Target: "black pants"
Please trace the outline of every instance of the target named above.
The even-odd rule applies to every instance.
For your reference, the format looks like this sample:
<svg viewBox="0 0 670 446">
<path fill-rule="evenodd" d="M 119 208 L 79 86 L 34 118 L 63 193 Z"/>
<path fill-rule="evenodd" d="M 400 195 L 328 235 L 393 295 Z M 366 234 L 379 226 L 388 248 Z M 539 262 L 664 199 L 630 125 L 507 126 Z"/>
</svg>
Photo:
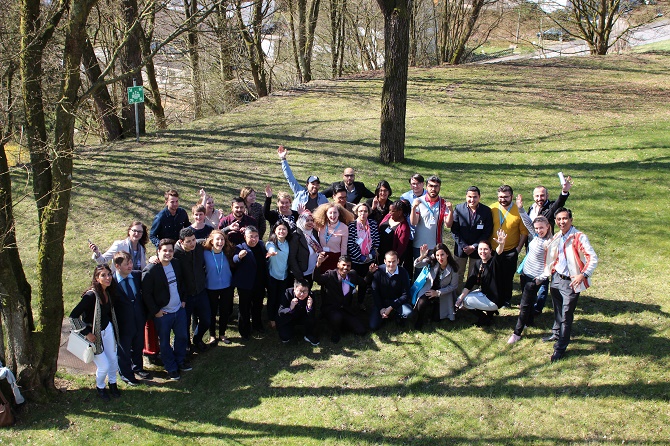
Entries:
<svg viewBox="0 0 670 446">
<path fill-rule="evenodd" d="M 519 316 L 517 322 L 514 332 L 516 335 L 521 336 L 524 327 L 533 323 L 534 313 L 534 304 L 537 293 L 542 284 L 537 285 L 534 279 L 526 277 L 525 283 L 521 299 Z"/>
<path fill-rule="evenodd" d="M 363 323 L 353 311 L 347 308 L 338 308 L 330 307 L 322 310 L 322 313 L 328 322 L 333 336 L 337 337 L 341 336 L 342 329 L 345 328 L 357 335 L 364 335 L 367 329 Z"/>
<path fill-rule="evenodd" d="M 280 299 L 285 293 L 286 289 L 292 287 L 292 278 L 290 274 L 285 280 L 279 280 L 270 276 L 268 284 L 267 313 L 269 321 L 276 321 L 277 319 Z"/>
<path fill-rule="evenodd" d="M 277 324 L 277 328 L 280 339 L 285 342 L 290 340 L 293 336 L 295 327 L 299 325 L 304 326 L 305 336 L 315 343 L 318 339 L 316 329 L 317 324 L 314 310 L 311 312 L 300 311 L 302 312 L 283 314 L 278 316 Z"/>
<path fill-rule="evenodd" d="M 228 287 L 228 288 L 216 290 L 207 290 L 210 304 L 211 316 L 210 324 L 209 328 L 211 337 L 216 337 L 216 316 L 219 315 L 219 337 L 225 336 L 228 322 L 233 310 L 233 287 Z"/>
<path fill-rule="evenodd" d="M 499 267 L 496 278 L 496 282 L 498 294 L 498 302 L 495 303 L 500 307 L 501 307 L 510 303 L 511 301 L 513 289 L 513 280 L 516 272 L 518 259 L 518 253 L 515 248 L 504 252 L 500 255 L 499 263 Z"/>
<path fill-rule="evenodd" d="M 417 299 L 415 310 L 417 314 L 417 318 L 415 324 L 415 328 L 420 329 L 423 325 L 428 316 L 433 321 L 439 321 L 439 297 L 431 298 L 426 296 L 422 296 Z"/>
<path fill-rule="evenodd" d="M 262 330 L 262 323 L 261 316 L 265 289 L 261 285 L 252 289 L 242 289 L 238 288 L 239 306 L 239 310 L 240 314 L 238 323 L 239 325 L 239 332 L 242 337 L 250 337 L 252 326 L 256 329 Z"/>
</svg>

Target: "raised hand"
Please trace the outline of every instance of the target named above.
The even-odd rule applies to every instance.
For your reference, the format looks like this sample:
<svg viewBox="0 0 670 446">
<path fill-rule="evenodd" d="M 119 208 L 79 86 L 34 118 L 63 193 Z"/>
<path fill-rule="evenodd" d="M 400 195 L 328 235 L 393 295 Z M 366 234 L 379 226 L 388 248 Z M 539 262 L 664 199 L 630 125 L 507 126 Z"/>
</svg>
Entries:
<svg viewBox="0 0 670 446">
<path fill-rule="evenodd" d="M 278 158 L 279 156 L 280 160 L 285 160 L 287 155 L 287 151 L 284 147 L 283 145 L 280 145 L 277 150 Z"/>
<path fill-rule="evenodd" d="M 266 185 L 265 189 L 265 193 L 266 197 L 272 197 L 273 193 L 272 189 L 270 185 Z"/>
</svg>

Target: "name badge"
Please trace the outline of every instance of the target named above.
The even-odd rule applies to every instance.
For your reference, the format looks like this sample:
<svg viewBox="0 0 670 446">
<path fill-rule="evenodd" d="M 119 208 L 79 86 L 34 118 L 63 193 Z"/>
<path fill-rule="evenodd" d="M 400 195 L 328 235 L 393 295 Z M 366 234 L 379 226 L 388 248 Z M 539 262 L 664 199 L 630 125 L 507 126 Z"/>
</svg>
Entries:
<svg viewBox="0 0 670 446">
<path fill-rule="evenodd" d="M 323 247 L 323 252 L 330 252 L 330 248 L 328 247 Z"/>
<path fill-rule="evenodd" d="M 392 228 L 391 227 L 387 227 L 385 231 L 388 235 L 389 234 L 392 232 Z"/>
<path fill-rule="evenodd" d="M 359 237 L 357 240 L 357 244 L 360 246 L 363 242 L 364 239 Z"/>
<path fill-rule="evenodd" d="M 484 225 L 481 223 L 479 223 L 476 227 L 476 229 L 480 230 L 484 229 Z"/>
</svg>

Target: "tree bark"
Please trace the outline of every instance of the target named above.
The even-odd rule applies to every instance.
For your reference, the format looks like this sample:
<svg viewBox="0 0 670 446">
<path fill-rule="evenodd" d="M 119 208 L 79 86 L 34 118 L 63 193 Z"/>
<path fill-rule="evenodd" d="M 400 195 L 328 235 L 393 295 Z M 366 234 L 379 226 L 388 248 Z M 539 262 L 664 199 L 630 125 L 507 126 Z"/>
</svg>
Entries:
<svg viewBox="0 0 670 446">
<path fill-rule="evenodd" d="M 250 32 L 242 16 L 242 7 L 241 0 L 236 0 L 236 6 L 235 11 L 238 23 L 238 28 L 247 50 L 248 59 L 257 97 L 262 97 L 267 96 L 269 92 L 267 80 L 267 73 L 265 67 L 265 54 L 262 48 L 262 37 L 263 5 L 261 1 L 255 2 L 252 9 L 251 26 L 253 32 Z"/>
<path fill-rule="evenodd" d="M 382 94 L 381 124 L 380 141 L 380 159 L 383 164 L 404 161 L 406 107 L 408 68 L 409 40 L 409 9 L 413 0 L 377 0 L 384 16 L 385 28 L 384 32 L 385 40 L 385 51 L 384 80 Z"/>
<path fill-rule="evenodd" d="M 156 70 L 153 62 L 153 58 L 148 58 L 145 68 L 148 82 L 148 95 L 145 95 L 145 104 L 151 111 L 154 117 L 157 128 L 162 129 L 167 129 L 167 123 L 164 108 L 162 103 L 159 86 L 156 77 Z M 142 50 L 142 56 L 146 58 L 151 54 L 151 43 L 153 36 L 156 10 L 155 3 L 152 3 L 147 16 L 146 29 L 141 31 L 141 38 L 140 42 Z"/>
<path fill-rule="evenodd" d="M 122 135 L 123 130 L 119 119 L 115 112 L 114 105 L 108 89 L 106 85 L 102 85 L 94 90 L 92 94 L 94 101 L 97 114 L 103 129 L 103 141 L 113 141 L 119 139 Z M 91 41 L 87 38 L 84 43 L 83 50 L 83 66 L 89 81 L 93 84 L 99 80 L 102 72 Z"/>
<path fill-rule="evenodd" d="M 199 119 L 204 116 L 203 107 L 204 97 L 201 68 L 200 67 L 198 41 L 199 43 L 197 27 L 190 27 L 186 34 L 187 45 L 191 69 L 191 83 L 193 91 L 193 104 L 194 118 Z M 184 5 L 185 17 L 188 20 L 198 12 L 198 5 L 197 0 L 184 0 Z"/>
<path fill-rule="evenodd" d="M 128 100 L 126 92 L 128 87 L 134 87 L 134 80 L 137 86 L 143 86 L 143 80 L 141 71 L 142 59 L 142 54 L 140 45 L 141 35 L 140 25 L 138 19 L 138 7 L 137 0 L 122 0 L 123 17 L 126 25 L 129 31 L 128 41 L 123 49 L 120 61 L 123 72 L 131 72 L 133 75 L 124 79 L 124 87 L 122 115 L 122 119 L 124 135 L 129 136 L 135 136 L 135 106 L 128 104 Z M 139 131 L 140 135 L 145 135 L 145 107 L 143 103 L 138 103 L 138 109 Z"/>
</svg>

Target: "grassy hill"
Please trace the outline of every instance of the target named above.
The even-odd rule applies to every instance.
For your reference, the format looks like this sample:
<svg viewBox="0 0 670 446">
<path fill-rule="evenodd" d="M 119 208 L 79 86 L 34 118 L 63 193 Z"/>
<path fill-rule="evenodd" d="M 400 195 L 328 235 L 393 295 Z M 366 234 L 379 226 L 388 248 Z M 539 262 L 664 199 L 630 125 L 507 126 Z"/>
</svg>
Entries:
<svg viewBox="0 0 670 446">
<path fill-rule="evenodd" d="M 377 163 L 381 81 L 378 73 L 335 81 L 319 81 L 245 106 L 228 115 L 201 120 L 185 127 L 149 135 L 141 141 L 82 148 L 75 172 L 76 183 L 66 241 L 65 308 L 68 313 L 89 281 L 92 267 L 87 238 L 106 248 L 135 217 L 149 223 L 162 204 L 162 190 L 176 186 L 186 207 L 196 200 L 199 187 L 205 187 L 225 210 L 242 185 L 252 185 L 261 195 L 265 184 L 288 192 L 275 151 L 279 143 L 288 147 L 290 163 L 299 181 L 317 173 L 324 183 L 340 179 L 342 168 L 352 165 L 369 188 L 382 178 L 390 182 L 395 198 L 408 189 L 408 177 L 415 172 L 442 177 L 442 196 L 461 203 L 470 184 L 479 186 L 484 204 L 494 202 L 498 185 L 508 183 L 530 203 L 533 186 L 545 184 L 553 198 L 558 192 L 558 170 L 575 180 L 569 203 L 577 227 L 587 233 L 601 260 L 592 287 L 580 298 L 567 359 L 551 366 L 551 346 L 539 341 L 552 324 L 551 312 L 545 312 L 514 347 L 506 346 L 519 310 L 503 310 L 494 327 L 483 330 L 472 326 L 467 314 L 451 324 L 446 321 L 422 333 L 388 328 L 360 339 L 346 336 L 338 346 L 325 339 L 317 349 L 301 341 L 281 347 L 274 332 L 244 344 L 216 348 L 201 356 L 181 382 L 126 389 L 122 399 L 106 406 L 94 399 L 92 378 L 61 374 L 61 385 L 70 389 L 54 406 L 29 406 L 17 427 L 0 435 L 8 443 L 134 442 L 140 444 L 226 443 L 249 444 L 539 444 L 601 443 L 666 444 L 668 436 L 670 305 L 666 255 L 670 247 L 666 222 L 669 214 L 670 57 L 659 53 L 409 70 L 406 163 L 386 166 Z M 29 275 L 34 261 L 35 229 L 20 221 L 17 233 Z M 35 206 L 28 198 L 17 205 L 19 218 L 33 216 Z M 15 185 L 26 184 L 18 170 Z M 27 192 L 18 185 L 15 194 Z"/>
</svg>

